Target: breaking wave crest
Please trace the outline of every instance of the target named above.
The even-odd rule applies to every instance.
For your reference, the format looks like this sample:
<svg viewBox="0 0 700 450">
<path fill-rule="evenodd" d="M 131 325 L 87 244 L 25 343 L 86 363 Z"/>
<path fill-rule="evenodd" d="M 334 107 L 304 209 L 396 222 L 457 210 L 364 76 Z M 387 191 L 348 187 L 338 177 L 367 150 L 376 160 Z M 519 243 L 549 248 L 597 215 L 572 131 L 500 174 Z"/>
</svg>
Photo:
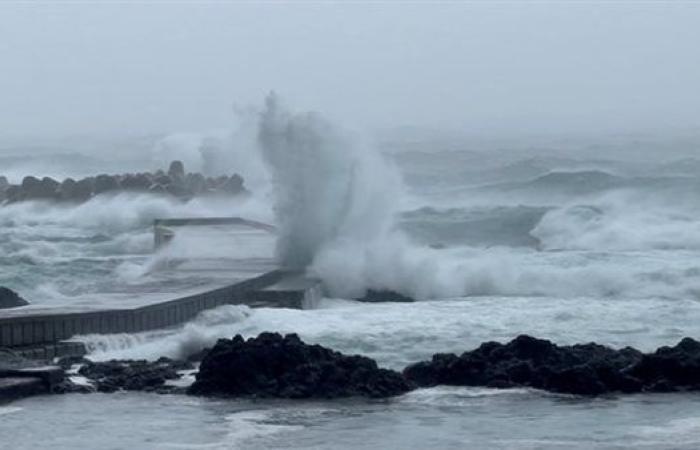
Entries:
<svg viewBox="0 0 700 450">
<path fill-rule="evenodd" d="M 260 118 L 259 142 L 274 183 L 276 219 L 281 228 L 277 253 L 283 265 L 305 268 L 322 279 L 331 296 L 350 298 L 362 296 L 368 288 L 393 290 L 420 299 L 485 295 L 632 297 L 700 297 L 700 266 L 691 253 L 700 249 L 700 209 L 692 203 L 698 199 L 692 183 L 663 181 L 664 189 L 630 188 L 623 178 L 595 172 L 552 174 L 537 179 L 551 188 L 552 183 L 568 201 L 553 205 L 529 194 L 527 205 L 517 206 L 470 207 L 468 200 L 463 207 L 446 211 L 424 208 L 400 215 L 397 209 L 406 195 L 397 171 L 370 147 L 357 145 L 317 115 L 287 113 L 273 94 Z M 579 197 L 580 186 L 586 187 L 587 197 Z"/>
</svg>

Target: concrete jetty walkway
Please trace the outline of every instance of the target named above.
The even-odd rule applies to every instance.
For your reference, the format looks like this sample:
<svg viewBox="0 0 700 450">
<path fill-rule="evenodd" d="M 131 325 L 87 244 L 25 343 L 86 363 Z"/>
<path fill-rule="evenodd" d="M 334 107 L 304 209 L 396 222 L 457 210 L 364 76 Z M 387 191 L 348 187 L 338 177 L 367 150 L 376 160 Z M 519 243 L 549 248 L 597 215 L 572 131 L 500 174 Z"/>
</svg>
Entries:
<svg viewBox="0 0 700 450">
<path fill-rule="evenodd" d="M 273 270 L 230 285 L 170 300 L 138 306 L 108 309 L 76 307 L 56 308 L 19 308 L 0 311 L 0 348 L 7 348 L 25 357 L 46 359 L 76 353 L 75 343 L 63 342 L 74 336 L 88 334 L 132 333 L 171 327 L 188 321 L 204 310 L 227 304 L 241 304 L 258 307 L 311 308 L 317 303 L 321 295 L 320 285 L 318 281 L 305 278 L 302 273 L 279 270 Z"/>
</svg>

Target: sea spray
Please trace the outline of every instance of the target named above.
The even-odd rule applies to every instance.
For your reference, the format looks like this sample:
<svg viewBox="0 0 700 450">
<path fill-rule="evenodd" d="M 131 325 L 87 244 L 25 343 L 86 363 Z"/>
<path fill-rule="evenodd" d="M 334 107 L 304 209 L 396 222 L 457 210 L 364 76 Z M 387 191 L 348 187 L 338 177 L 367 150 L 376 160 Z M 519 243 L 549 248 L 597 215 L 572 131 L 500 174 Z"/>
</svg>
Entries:
<svg viewBox="0 0 700 450">
<path fill-rule="evenodd" d="M 260 118 L 259 141 L 263 156 L 270 169 L 275 199 L 274 210 L 280 228 L 276 255 L 284 266 L 296 268 L 306 268 L 314 262 L 314 258 L 327 248 L 342 243 L 352 246 L 365 246 L 389 232 L 399 195 L 400 179 L 397 172 L 367 146 L 358 145 L 315 113 L 293 114 L 284 109 L 274 93 L 269 95 Z"/>
<path fill-rule="evenodd" d="M 367 289 L 388 289 L 419 299 L 488 295 L 579 296 L 604 297 L 697 296 L 698 284 L 694 262 L 690 260 L 666 261 L 660 266 L 658 256 L 612 255 L 542 251 L 532 248 L 515 248 L 505 245 L 488 248 L 465 246 L 436 249 L 418 244 L 394 225 L 398 205 L 402 203 L 404 194 L 398 172 L 370 147 L 358 145 L 316 114 L 293 114 L 284 109 L 275 95 L 270 95 L 261 114 L 258 135 L 262 154 L 269 167 L 273 184 L 275 217 L 280 230 L 277 245 L 278 259 L 286 266 L 307 270 L 322 279 L 330 295 L 345 298 L 361 297 Z M 540 226 L 535 225 L 531 232 L 531 238 L 538 238 L 545 249 L 566 233 L 556 228 L 552 221 L 562 223 L 557 212 L 549 212 Z"/>
</svg>

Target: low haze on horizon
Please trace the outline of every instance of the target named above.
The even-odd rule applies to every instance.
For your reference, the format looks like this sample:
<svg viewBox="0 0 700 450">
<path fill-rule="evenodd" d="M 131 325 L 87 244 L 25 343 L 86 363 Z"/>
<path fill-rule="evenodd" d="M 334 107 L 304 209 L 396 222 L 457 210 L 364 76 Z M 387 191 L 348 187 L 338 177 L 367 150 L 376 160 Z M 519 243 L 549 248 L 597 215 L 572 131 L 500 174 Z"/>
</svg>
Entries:
<svg viewBox="0 0 700 450">
<path fill-rule="evenodd" d="M 653 130 L 697 130 L 700 125 L 700 59 L 694 57 L 700 37 L 700 3 L 511 2 L 483 3 L 265 3 L 261 4 L 119 3 L 93 4 L 76 2 L 56 4 L 6 3 L 0 6 L 0 121 L 3 125 L 0 137 L 84 134 L 122 134 L 188 131 L 227 127 L 235 105 L 259 105 L 269 89 L 277 90 L 296 109 L 317 110 L 346 125 L 367 129 L 411 126 L 437 130 L 548 133 Z"/>
</svg>

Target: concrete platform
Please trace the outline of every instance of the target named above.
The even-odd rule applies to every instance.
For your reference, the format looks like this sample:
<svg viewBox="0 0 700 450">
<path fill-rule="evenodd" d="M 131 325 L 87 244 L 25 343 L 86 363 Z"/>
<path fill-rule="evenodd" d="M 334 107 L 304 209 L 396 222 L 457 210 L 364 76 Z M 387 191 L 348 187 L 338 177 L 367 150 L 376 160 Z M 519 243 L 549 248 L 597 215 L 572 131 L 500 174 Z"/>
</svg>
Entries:
<svg viewBox="0 0 700 450">
<path fill-rule="evenodd" d="M 59 344 L 77 335 L 92 334 L 131 333 L 171 327 L 189 321 L 202 311 L 226 304 L 242 304 L 254 307 L 275 307 L 305 309 L 314 307 L 321 297 L 320 281 L 307 279 L 301 273 L 274 270 L 231 285 L 170 300 L 135 307 L 116 309 L 82 308 L 23 308 L 0 311 L 0 348 L 10 348 L 28 357 L 47 358 L 77 354 L 72 350 L 61 355 L 67 344 Z"/>
<path fill-rule="evenodd" d="M 257 301 L 260 303 L 254 306 L 265 306 L 271 304 L 275 304 L 281 307 L 285 307 L 301 309 L 312 309 L 317 307 L 322 297 L 322 292 L 320 280 L 308 278 L 301 272 L 289 272 L 277 282 L 253 293 L 253 302 Z"/>
<path fill-rule="evenodd" d="M 59 366 L 43 366 L 34 364 L 28 360 L 19 362 L 15 361 L 8 363 L 0 361 L 0 404 L 29 396 L 36 395 L 47 394 L 52 392 L 53 387 L 65 380 L 65 372 Z"/>
<path fill-rule="evenodd" d="M 33 377 L 34 378 L 24 377 L 9 377 L 7 378 L 0 378 L 0 404 L 6 403 L 26 397 L 36 395 L 47 394 L 50 392 L 48 387 L 41 378 Z"/>
</svg>

